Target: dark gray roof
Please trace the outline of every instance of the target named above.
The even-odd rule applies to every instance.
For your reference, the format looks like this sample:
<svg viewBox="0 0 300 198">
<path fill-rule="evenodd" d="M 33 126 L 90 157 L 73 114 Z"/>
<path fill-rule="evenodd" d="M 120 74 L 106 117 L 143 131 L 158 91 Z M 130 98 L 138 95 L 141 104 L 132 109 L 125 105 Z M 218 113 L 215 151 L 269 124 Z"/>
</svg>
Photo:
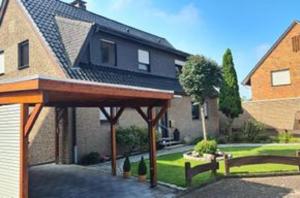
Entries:
<svg viewBox="0 0 300 198">
<path fill-rule="evenodd" d="M 63 43 L 66 51 L 70 61 L 71 65 L 74 65 L 76 60 L 77 59 L 82 48 L 88 36 L 88 35 L 92 28 L 93 23 L 89 23 L 81 21 L 64 18 L 65 17 L 56 16 L 56 21 Z"/>
<path fill-rule="evenodd" d="M 81 65 L 79 69 L 73 69 L 80 71 L 80 75 L 76 76 L 77 79 L 92 81 L 107 83 L 111 83 L 115 84 L 126 85 L 144 87 L 159 89 L 168 90 L 172 90 L 178 93 L 183 93 L 183 90 L 177 79 L 157 76 L 130 71 L 126 71 L 115 68 L 111 68 L 102 66 L 88 65 Z"/>
<path fill-rule="evenodd" d="M 93 24 L 97 27 L 103 28 L 117 32 L 149 43 L 149 45 L 154 45 L 161 49 L 168 50 L 171 52 L 177 53 L 183 56 L 188 56 L 188 54 L 175 49 L 166 39 L 147 33 L 90 12 L 73 6 L 58 0 L 19 0 L 32 18 L 42 35 L 58 59 L 60 64 L 67 75 L 71 78 L 93 81 L 111 83 L 122 84 L 170 90 L 181 91 L 181 87 L 176 79 L 163 78 L 151 75 L 141 74 L 133 72 L 129 72 L 113 70 L 109 70 L 106 68 L 95 67 L 83 68 L 79 67 L 74 69 L 71 64 L 75 61 L 73 55 L 70 55 L 70 50 L 69 46 L 65 46 L 67 40 L 64 35 L 61 25 L 62 21 L 57 22 L 57 17 L 61 17 L 72 20 L 76 20 Z M 69 29 L 64 31 L 72 31 L 73 27 L 69 26 Z M 71 52 L 72 54 L 77 52 Z"/>
</svg>

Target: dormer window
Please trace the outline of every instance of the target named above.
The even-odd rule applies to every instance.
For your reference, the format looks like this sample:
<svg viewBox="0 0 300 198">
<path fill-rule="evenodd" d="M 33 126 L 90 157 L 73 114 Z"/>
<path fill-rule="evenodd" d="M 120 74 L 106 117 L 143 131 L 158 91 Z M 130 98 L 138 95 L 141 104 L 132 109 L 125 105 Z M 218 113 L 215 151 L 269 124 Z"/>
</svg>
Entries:
<svg viewBox="0 0 300 198">
<path fill-rule="evenodd" d="M 103 64 L 108 65 L 116 66 L 116 44 L 114 42 L 107 40 L 103 40 L 105 39 L 101 40 L 101 56 L 102 62 Z"/>
<path fill-rule="evenodd" d="M 175 64 L 176 74 L 177 78 L 182 72 L 182 69 L 185 64 L 185 62 L 180 60 L 175 60 Z"/>
<path fill-rule="evenodd" d="M 150 70 L 150 56 L 149 51 L 139 49 L 138 52 L 138 63 L 139 61 L 138 67 L 140 70 L 147 71 L 149 72 Z"/>
</svg>

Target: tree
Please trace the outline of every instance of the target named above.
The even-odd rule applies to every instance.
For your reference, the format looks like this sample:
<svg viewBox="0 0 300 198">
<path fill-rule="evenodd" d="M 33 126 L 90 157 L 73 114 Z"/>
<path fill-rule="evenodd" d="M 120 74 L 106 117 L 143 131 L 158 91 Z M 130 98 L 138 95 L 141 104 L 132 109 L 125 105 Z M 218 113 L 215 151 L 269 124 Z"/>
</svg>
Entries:
<svg viewBox="0 0 300 198">
<path fill-rule="evenodd" d="M 227 49 L 223 57 L 223 64 L 222 68 L 223 78 L 223 82 L 220 91 L 219 104 L 219 108 L 226 116 L 229 120 L 227 131 L 231 136 L 232 130 L 232 124 L 235 118 L 236 118 L 243 112 L 241 102 L 241 98 L 240 98 L 238 82 L 237 75 L 235 70 L 234 65 L 232 54 L 230 49 Z"/>
<path fill-rule="evenodd" d="M 192 103 L 199 104 L 202 123 L 203 138 L 207 141 L 207 133 L 205 120 L 204 109 L 204 105 L 205 101 L 209 98 L 216 97 L 218 94 L 217 88 L 221 87 L 220 86 L 222 81 L 222 77 L 221 70 L 217 63 L 203 56 L 200 55 L 190 56 L 187 61 L 183 68 L 182 72 L 179 77 L 180 82 L 185 92 L 192 98 Z"/>
</svg>

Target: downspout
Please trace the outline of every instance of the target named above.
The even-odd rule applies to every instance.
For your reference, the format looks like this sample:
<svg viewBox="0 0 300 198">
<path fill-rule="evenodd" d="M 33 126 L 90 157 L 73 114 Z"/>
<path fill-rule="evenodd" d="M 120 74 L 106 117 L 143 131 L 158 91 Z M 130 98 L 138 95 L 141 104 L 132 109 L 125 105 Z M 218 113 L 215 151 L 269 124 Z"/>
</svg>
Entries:
<svg viewBox="0 0 300 198">
<path fill-rule="evenodd" d="M 72 108 L 71 112 L 72 116 L 72 140 L 73 146 L 72 144 L 73 152 L 73 160 L 74 164 L 78 164 L 78 155 L 77 138 L 77 131 L 76 133 L 77 129 L 77 123 L 76 108 Z"/>
</svg>

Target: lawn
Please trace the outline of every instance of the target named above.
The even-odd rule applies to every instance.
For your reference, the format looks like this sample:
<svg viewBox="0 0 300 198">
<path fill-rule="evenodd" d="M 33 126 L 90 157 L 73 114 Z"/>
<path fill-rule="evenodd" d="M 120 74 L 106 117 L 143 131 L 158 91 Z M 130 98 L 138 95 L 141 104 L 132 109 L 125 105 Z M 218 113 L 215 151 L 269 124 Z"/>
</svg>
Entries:
<svg viewBox="0 0 300 198">
<path fill-rule="evenodd" d="M 164 182 L 177 185 L 177 186 L 186 187 L 185 182 L 184 167 L 185 161 L 182 156 L 182 153 L 176 153 L 174 154 L 166 155 L 158 157 L 157 161 L 158 171 L 158 180 Z M 300 150 L 300 144 L 298 145 L 274 146 L 245 147 L 237 147 L 221 148 L 220 150 L 230 153 L 235 157 L 247 156 L 256 155 L 276 155 L 291 156 L 295 156 L 297 150 Z M 262 165 L 252 165 L 240 167 L 232 168 L 230 173 L 234 174 L 261 173 L 279 172 L 288 171 L 297 171 L 299 167 L 295 166 L 272 164 L 264 164 Z M 192 186 L 197 186 L 215 179 L 211 176 L 211 172 L 207 172 L 194 177 Z M 221 176 L 224 175 L 224 163 L 222 160 L 220 163 L 220 168 L 217 175 Z M 138 164 L 133 162 L 132 167 L 133 176 L 137 174 L 137 170 Z M 207 162 L 190 161 L 192 166 L 198 165 Z"/>
</svg>

